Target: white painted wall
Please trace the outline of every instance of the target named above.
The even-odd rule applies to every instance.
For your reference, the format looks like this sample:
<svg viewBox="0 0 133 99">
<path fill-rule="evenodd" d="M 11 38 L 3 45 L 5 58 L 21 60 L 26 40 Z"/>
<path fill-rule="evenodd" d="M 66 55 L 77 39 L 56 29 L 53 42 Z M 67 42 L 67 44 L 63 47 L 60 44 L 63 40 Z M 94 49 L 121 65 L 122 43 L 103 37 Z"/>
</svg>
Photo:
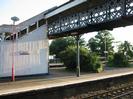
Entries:
<svg viewBox="0 0 133 99">
<path fill-rule="evenodd" d="M 0 28 L 0 33 L 8 32 L 12 33 L 13 31 L 13 26 L 11 25 L 1 25 Z"/>
<path fill-rule="evenodd" d="M 4 77 L 11 76 L 12 74 L 12 58 L 13 60 L 12 54 L 13 53 L 14 57 L 15 75 L 18 76 L 30 75 L 37 74 L 44 74 L 48 73 L 48 63 L 49 47 L 47 35 L 47 27 L 48 26 L 44 25 L 40 27 L 38 27 L 33 31 L 28 33 L 22 37 L 18 39 L 14 42 L 14 52 L 13 52 L 12 52 L 12 48 L 13 44 L 12 41 L 8 41 L 8 43 L 6 40 L 2 42 L 0 42 L 0 77 Z M 24 29 L 28 29 L 28 27 L 35 23 L 44 18 L 44 14 L 48 12 L 48 10 L 47 10 L 19 24 L 14 27 L 16 27 L 15 31 L 16 29 L 15 33 Z M 11 25 L 1 25 L 0 28 L 0 33 L 4 33 L 6 32 L 13 33 L 13 26 Z M 22 55 L 23 52 L 29 53 L 29 55 Z"/>
<path fill-rule="evenodd" d="M 18 76 L 30 75 L 37 74 L 43 74 L 48 73 L 48 55 L 49 53 L 48 40 L 46 32 L 46 26 L 44 25 L 20 38 L 16 41 L 15 40 L 14 47 L 14 57 L 15 75 Z M 11 41 L 9 42 L 0 42 L 1 43 L 0 46 L 0 77 L 4 77 L 11 76 L 12 72 L 12 68 L 11 70 L 12 64 L 12 46 L 13 46 Z M 26 52 L 30 54 L 28 55 L 22 55 L 23 52 Z"/>
</svg>

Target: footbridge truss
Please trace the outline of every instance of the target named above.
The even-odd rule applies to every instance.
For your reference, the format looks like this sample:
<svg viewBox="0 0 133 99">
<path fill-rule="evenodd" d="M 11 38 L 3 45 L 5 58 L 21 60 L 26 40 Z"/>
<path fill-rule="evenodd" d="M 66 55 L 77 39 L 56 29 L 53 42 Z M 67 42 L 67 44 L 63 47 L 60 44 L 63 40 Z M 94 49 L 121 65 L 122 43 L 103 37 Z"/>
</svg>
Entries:
<svg viewBox="0 0 133 99">
<path fill-rule="evenodd" d="M 71 0 L 71 1 L 61 6 L 55 10 L 55 12 L 51 12 L 46 15 L 48 28 L 48 37 L 51 38 L 59 37 L 61 36 L 74 35 L 86 33 L 96 31 L 107 29 L 111 30 L 114 28 L 127 26 L 133 24 L 133 0 L 82 0 Z M 70 6 L 69 3 L 72 5 L 73 3 L 71 2 L 76 2 L 77 1 L 82 1 L 82 2 L 76 5 L 61 11 L 58 14 L 59 9 L 64 6 L 65 7 L 66 5 L 66 7 Z M 54 13 L 56 12 L 57 13 L 52 15 L 52 13 Z"/>
</svg>

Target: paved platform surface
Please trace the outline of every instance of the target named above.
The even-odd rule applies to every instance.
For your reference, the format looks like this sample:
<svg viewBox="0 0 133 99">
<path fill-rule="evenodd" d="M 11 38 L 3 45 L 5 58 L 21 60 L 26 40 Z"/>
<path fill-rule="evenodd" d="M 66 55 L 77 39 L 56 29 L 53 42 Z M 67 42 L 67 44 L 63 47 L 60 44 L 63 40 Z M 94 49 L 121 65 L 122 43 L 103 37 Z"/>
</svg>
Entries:
<svg viewBox="0 0 133 99">
<path fill-rule="evenodd" d="M 1 95 L 5 95 L 19 93 L 35 90 L 37 90 L 51 88 L 56 87 L 63 86 L 67 85 L 80 83 L 85 82 L 92 81 L 114 77 L 125 75 L 133 74 L 133 68 L 125 68 L 123 69 L 117 69 L 113 70 L 105 71 L 101 73 L 95 73 L 84 75 L 79 76 L 81 77 L 71 76 L 60 77 L 52 78 L 46 78 L 48 79 L 44 78 L 38 79 L 22 80 L 20 81 L 10 82 L 0 83 L 0 97 Z"/>
</svg>

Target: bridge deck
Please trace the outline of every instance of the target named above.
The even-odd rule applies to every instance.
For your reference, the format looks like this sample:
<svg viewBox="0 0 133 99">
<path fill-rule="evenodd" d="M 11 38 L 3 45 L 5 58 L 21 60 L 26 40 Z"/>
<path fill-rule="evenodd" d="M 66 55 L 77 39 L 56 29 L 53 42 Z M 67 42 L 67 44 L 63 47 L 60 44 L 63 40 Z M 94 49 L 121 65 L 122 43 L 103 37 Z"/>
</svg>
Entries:
<svg viewBox="0 0 133 99">
<path fill-rule="evenodd" d="M 133 74 L 133 68 L 127 68 L 125 69 L 121 69 L 106 71 L 102 73 L 97 74 L 97 73 L 85 75 L 81 75 L 81 77 L 72 76 L 64 77 L 55 78 L 45 79 L 40 79 L 34 80 L 36 79 L 32 80 L 34 79 L 30 80 L 26 80 L 13 82 L 0 83 L 0 96 L 2 96 L 14 94 L 26 92 L 38 90 L 51 88 L 63 86 L 74 84 L 76 84 L 86 82 L 98 80 L 103 79 L 116 77 L 120 76 L 125 75 Z"/>
</svg>

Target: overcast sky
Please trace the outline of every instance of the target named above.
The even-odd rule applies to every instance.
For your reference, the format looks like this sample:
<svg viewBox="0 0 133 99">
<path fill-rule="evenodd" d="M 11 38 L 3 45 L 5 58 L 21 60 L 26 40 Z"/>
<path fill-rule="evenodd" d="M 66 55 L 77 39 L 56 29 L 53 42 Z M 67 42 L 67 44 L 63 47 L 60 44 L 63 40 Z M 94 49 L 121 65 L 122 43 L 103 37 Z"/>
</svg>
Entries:
<svg viewBox="0 0 133 99">
<path fill-rule="evenodd" d="M 0 25 L 3 24 L 12 24 L 12 22 L 10 18 L 13 16 L 16 16 L 20 18 L 20 21 L 18 23 L 28 19 L 48 9 L 52 7 L 57 6 L 65 2 L 70 1 L 68 0 L 0 0 Z M 119 28 L 115 29 L 112 31 L 111 32 L 115 38 L 116 41 L 122 41 L 127 40 L 133 43 L 133 26 L 128 26 L 130 27 Z M 97 33 L 89 33 L 83 36 L 87 40 L 91 37 L 92 37 Z"/>
</svg>

